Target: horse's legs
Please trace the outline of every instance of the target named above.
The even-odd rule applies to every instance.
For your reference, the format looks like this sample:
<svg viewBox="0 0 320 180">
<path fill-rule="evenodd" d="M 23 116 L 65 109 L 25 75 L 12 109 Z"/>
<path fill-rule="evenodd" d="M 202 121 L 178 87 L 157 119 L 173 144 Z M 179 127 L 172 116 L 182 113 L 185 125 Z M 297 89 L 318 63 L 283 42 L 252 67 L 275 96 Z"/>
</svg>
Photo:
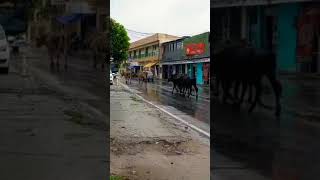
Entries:
<svg viewBox="0 0 320 180">
<path fill-rule="evenodd" d="M 252 103 L 253 89 L 253 85 L 251 81 L 248 85 L 249 87 L 248 100 L 246 100 L 250 103 Z"/>
<path fill-rule="evenodd" d="M 226 103 L 227 99 L 227 96 L 228 92 L 227 94 L 228 89 L 227 86 L 227 82 L 226 81 L 222 81 L 221 83 L 223 92 L 222 101 L 224 103 Z"/>
<path fill-rule="evenodd" d="M 239 95 L 238 97 L 239 94 L 240 80 L 236 80 L 235 82 L 234 93 L 234 99 L 236 104 L 239 104 L 240 99 L 239 101 Z"/>
<path fill-rule="evenodd" d="M 256 89 L 256 93 L 255 98 L 249 109 L 249 113 L 251 113 L 256 106 L 257 103 L 261 95 L 261 79 L 257 80 L 254 84 Z"/>
<path fill-rule="evenodd" d="M 194 86 L 196 94 L 196 99 L 198 99 L 198 89 L 196 84 L 194 84 Z"/>
<path fill-rule="evenodd" d="M 282 87 L 279 81 L 276 79 L 275 75 L 269 75 L 269 80 L 271 84 L 275 95 L 276 105 L 276 110 L 275 114 L 277 117 L 280 116 L 281 109 L 280 98 L 282 91 Z"/>
<path fill-rule="evenodd" d="M 245 81 L 243 81 L 242 84 L 242 90 L 239 103 L 239 106 L 243 103 L 245 94 L 248 86 L 248 83 Z"/>
</svg>

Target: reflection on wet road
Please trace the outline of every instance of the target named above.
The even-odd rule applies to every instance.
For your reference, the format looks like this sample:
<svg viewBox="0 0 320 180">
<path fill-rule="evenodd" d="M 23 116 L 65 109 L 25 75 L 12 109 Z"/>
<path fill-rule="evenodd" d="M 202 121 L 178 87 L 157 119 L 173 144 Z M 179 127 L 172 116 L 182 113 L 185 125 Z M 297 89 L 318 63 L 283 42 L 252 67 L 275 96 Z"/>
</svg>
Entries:
<svg viewBox="0 0 320 180">
<path fill-rule="evenodd" d="M 280 180 L 314 180 L 319 179 L 320 175 L 320 144 L 318 139 L 320 138 L 320 90 L 320 79 L 299 79 L 287 77 L 282 78 L 283 90 L 282 105 L 283 109 L 281 117 L 278 120 L 274 115 L 275 112 L 258 107 L 252 115 L 247 113 L 247 108 L 243 108 L 239 111 L 232 110 L 231 105 L 224 105 L 216 99 L 212 99 L 213 112 L 214 124 L 216 135 L 213 145 L 215 151 L 212 155 L 222 154 L 236 162 L 240 162 L 245 165 L 236 169 L 228 169 L 228 177 L 232 176 L 237 177 L 239 171 L 250 170 L 258 173 L 267 179 Z M 217 176 L 226 173 L 227 167 L 220 167 L 218 161 L 213 164 L 213 170 Z M 263 102 L 271 106 L 274 101 L 271 95 L 264 95 Z M 247 180 L 249 176 L 242 178 Z"/>
<path fill-rule="evenodd" d="M 189 98 L 180 96 L 176 93 L 172 94 L 172 84 L 165 81 L 160 80 L 156 80 L 152 84 L 151 82 L 147 83 L 140 83 L 136 80 L 132 80 L 130 85 L 128 84 L 131 88 L 140 92 L 139 95 L 150 101 L 166 106 L 170 106 L 196 119 L 205 123 L 210 124 L 210 102 L 209 87 L 199 87 L 199 96 L 197 101 L 194 95 Z"/>
</svg>

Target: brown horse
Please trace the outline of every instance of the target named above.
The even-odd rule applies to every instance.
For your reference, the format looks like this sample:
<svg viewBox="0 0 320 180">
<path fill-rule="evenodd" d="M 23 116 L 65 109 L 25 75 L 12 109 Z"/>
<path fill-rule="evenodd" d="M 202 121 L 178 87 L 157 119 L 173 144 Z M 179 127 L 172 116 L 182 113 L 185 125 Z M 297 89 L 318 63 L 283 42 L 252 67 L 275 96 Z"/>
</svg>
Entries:
<svg viewBox="0 0 320 180">
<path fill-rule="evenodd" d="M 91 49 L 93 54 L 93 66 L 96 70 L 98 64 L 102 64 L 101 65 L 102 72 L 104 70 L 107 54 L 106 52 L 108 52 L 107 34 L 103 32 L 98 32 L 100 33 L 94 33 L 90 35 L 86 41 Z"/>
<path fill-rule="evenodd" d="M 47 33 L 44 33 L 40 34 L 36 40 L 37 47 L 45 46 L 47 48 L 48 54 L 50 61 L 50 69 L 54 69 L 56 65 L 57 69 L 58 71 L 59 69 L 60 63 L 60 59 L 64 59 L 64 66 L 66 70 L 67 68 L 67 54 L 70 44 L 69 38 L 67 34 L 65 34 L 62 32 L 51 32 Z"/>
<path fill-rule="evenodd" d="M 132 72 L 128 71 L 129 72 L 124 72 L 124 76 L 126 81 L 126 84 L 131 84 L 132 74 Z"/>
<path fill-rule="evenodd" d="M 138 73 L 138 79 L 140 85 L 140 82 L 147 82 L 147 72 L 142 71 Z"/>
</svg>

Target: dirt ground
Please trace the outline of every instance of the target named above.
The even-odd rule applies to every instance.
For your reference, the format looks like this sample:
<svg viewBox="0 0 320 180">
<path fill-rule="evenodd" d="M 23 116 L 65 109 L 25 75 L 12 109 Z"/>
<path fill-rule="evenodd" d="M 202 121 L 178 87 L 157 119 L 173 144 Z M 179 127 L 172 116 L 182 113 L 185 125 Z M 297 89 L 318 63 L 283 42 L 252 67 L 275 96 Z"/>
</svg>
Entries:
<svg viewBox="0 0 320 180">
<path fill-rule="evenodd" d="M 110 98 L 111 103 L 110 144 L 110 148 L 111 174 L 121 176 L 129 180 L 203 180 L 210 179 L 210 144 L 208 139 L 202 137 L 192 130 L 176 121 L 171 117 L 167 115 L 155 108 L 145 103 L 130 93 L 126 91 L 120 86 L 115 85 L 111 87 Z"/>
</svg>

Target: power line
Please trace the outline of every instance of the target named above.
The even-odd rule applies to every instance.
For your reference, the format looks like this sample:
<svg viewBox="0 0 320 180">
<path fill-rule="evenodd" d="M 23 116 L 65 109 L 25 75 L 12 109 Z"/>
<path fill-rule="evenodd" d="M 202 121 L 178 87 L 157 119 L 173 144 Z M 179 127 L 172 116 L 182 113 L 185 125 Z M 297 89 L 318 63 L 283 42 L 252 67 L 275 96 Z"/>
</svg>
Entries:
<svg viewBox="0 0 320 180">
<path fill-rule="evenodd" d="M 148 33 L 136 31 L 135 30 L 125 29 L 128 31 L 135 34 L 138 34 L 151 35 L 155 33 Z"/>
</svg>

